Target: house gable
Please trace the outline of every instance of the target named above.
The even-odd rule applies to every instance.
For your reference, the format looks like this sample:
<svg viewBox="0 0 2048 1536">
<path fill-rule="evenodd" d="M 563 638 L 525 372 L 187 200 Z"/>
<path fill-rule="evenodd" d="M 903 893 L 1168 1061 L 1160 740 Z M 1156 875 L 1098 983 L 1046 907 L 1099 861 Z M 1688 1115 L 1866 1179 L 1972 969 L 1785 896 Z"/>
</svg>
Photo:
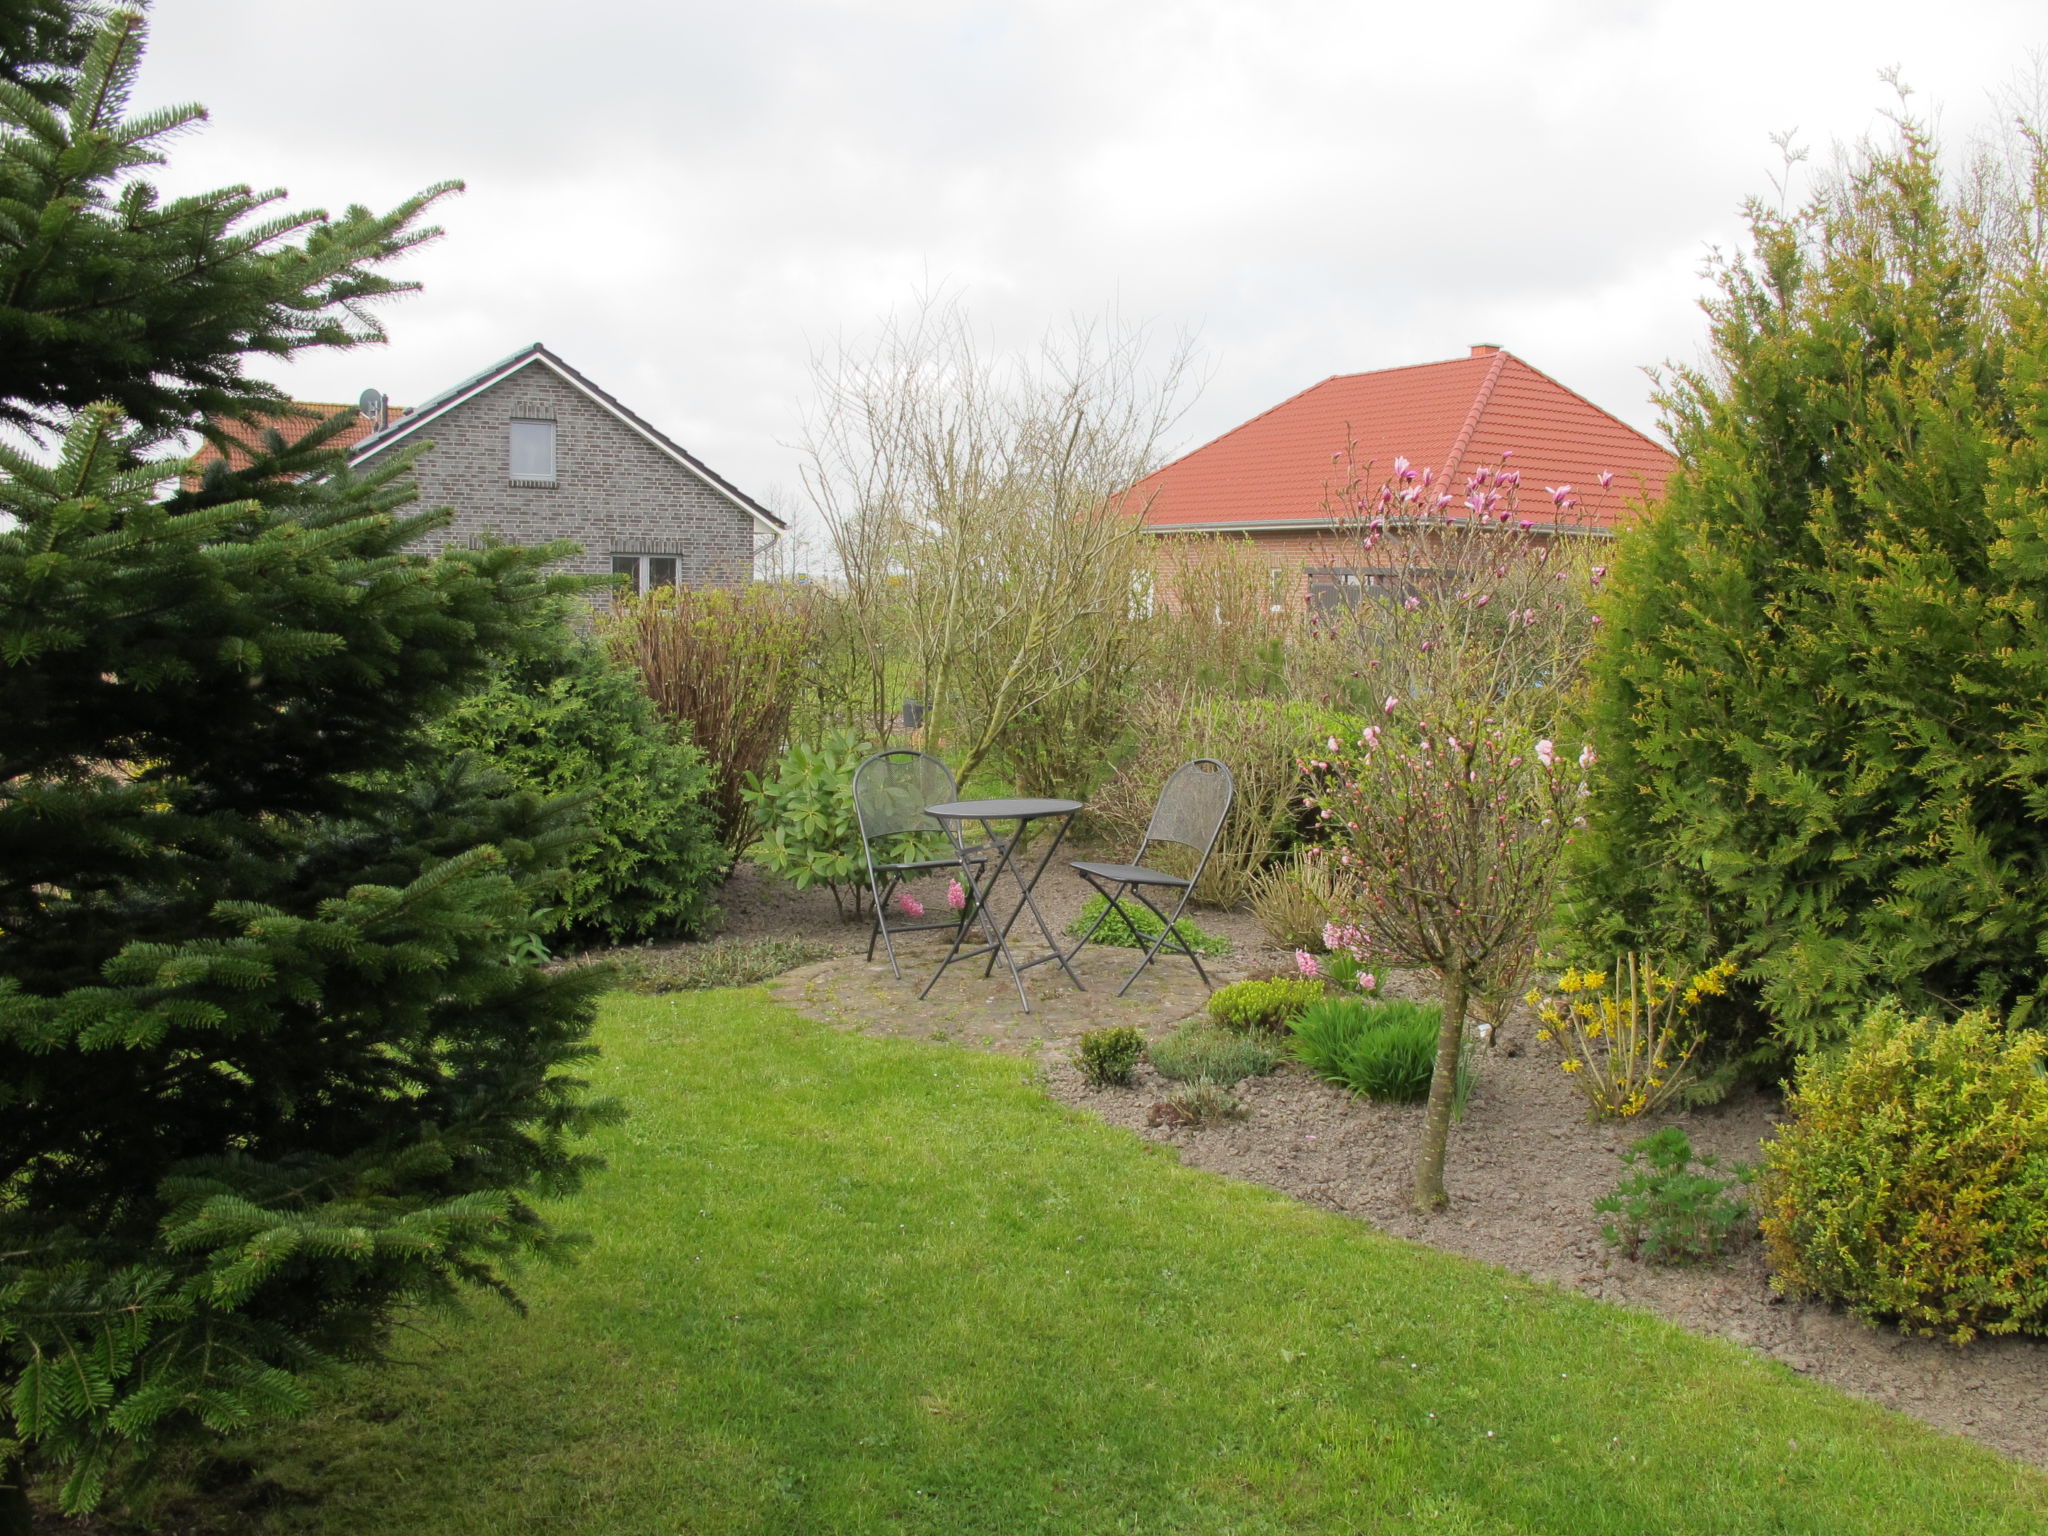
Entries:
<svg viewBox="0 0 2048 1536">
<path fill-rule="evenodd" d="M 567 568 L 610 575 L 616 558 L 652 557 L 673 561 L 676 578 L 688 584 L 731 582 L 749 576 L 756 536 L 781 531 L 782 522 L 538 345 L 437 396 L 356 446 L 351 462 L 367 467 L 428 441 L 434 445 L 413 466 L 423 505 L 452 507 L 455 519 L 436 541 L 444 547 L 493 539 L 527 545 L 565 538 L 583 547 Z M 514 421 L 551 422 L 555 472 L 551 481 L 512 478 L 511 441 Z"/>
</svg>

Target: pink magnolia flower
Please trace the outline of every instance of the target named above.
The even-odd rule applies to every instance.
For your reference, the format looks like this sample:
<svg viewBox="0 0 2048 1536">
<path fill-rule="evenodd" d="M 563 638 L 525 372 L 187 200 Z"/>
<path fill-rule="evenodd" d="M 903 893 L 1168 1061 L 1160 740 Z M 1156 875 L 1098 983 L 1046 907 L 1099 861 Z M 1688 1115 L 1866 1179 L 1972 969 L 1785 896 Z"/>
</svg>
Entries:
<svg viewBox="0 0 2048 1536">
<path fill-rule="evenodd" d="M 1422 606 L 1421 599 L 1413 594 L 1404 599 L 1403 608 L 1408 611 L 1415 611 Z"/>
<path fill-rule="evenodd" d="M 1390 716 L 1395 713 L 1399 703 L 1398 696 L 1388 695 L 1383 704 L 1383 712 Z"/>
<path fill-rule="evenodd" d="M 1555 743 L 1550 739 L 1546 738 L 1538 741 L 1534 749 L 1535 756 L 1544 768 L 1548 769 L 1554 766 L 1556 759 Z"/>
<path fill-rule="evenodd" d="M 1315 956 L 1306 950 L 1297 949 L 1295 953 L 1297 968 L 1303 979 L 1318 979 L 1321 975 L 1321 969 Z"/>
<path fill-rule="evenodd" d="M 1550 495 L 1555 505 L 1563 507 L 1570 503 L 1573 488 L 1569 483 L 1559 486 L 1545 488 Z"/>
<path fill-rule="evenodd" d="M 949 882 L 947 897 L 948 907 L 957 912 L 965 910 L 967 903 L 967 894 L 959 879 L 954 879 Z"/>
<path fill-rule="evenodd" d="M 1615 477 L 1613 471 L 1601 471 L 1597 477 L 1598 482 L 1602 489 L 1610 488 Z"/>
<path fill-rule="evenodd" d="M 903 915 L 912 918 L 922 918 L 925 914 L 925 910 L 921 902 L 906 891 L 898 895 L 898 908 Z"/>
<path fill-rule="evenodd" d="M 1603 580 L 1608 568 L 1603 564 L 1596 564 L 1590 568 L 1591 578 L 1596 582 Z"/>
</svg>

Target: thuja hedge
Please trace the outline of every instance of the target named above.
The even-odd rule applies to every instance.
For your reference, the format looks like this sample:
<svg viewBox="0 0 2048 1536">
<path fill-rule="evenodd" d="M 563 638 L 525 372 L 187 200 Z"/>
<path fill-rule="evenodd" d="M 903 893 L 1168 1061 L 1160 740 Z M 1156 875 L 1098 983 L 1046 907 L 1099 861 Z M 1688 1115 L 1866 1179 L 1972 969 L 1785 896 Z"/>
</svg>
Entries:
<svg viewBox="0 0 2048 1536">
<path fill-rule="evenodd" d="M 1753 254 L 1720 270 L 1710 367 L 1676 373 L 1662 398 L 1681 461 L 1664 501 L 1622 545 L 1605 605 L 1591 709 L 1604 778 L 1574 851 L 1573 936 L 1590 957 L 1629 948 L 1742 963 L 1748 1015 L 1718 1022 L 1774 1059 L 1834 1037 L 1875 998 L 1897 994 L 1912 1008 L 1994 1007 L 2037 1021 L 2048 961 L 2048 656 L 2048 287 L 2038 258 L 1999 238 L 2003 214 L 2038 217 L 2043 187 L 1947 191 L 1932 143 L 1909 123 L 1894 146 L 1869 151 L 1793 216 L 1752 209 Z"/>
</svg>

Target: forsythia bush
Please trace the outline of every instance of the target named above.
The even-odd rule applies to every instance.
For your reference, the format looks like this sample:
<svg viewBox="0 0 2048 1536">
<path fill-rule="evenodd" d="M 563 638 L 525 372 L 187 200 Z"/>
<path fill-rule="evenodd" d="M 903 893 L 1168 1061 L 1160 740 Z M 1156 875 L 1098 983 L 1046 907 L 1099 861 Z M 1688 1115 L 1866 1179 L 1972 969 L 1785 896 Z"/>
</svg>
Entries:
<svg viewBox="0 0 2048 1536">
<path fill-rule="evenodd" d="M 1905 1331 L 1966 1341 L 1975 1333 L 2048 1332 L 2048 1079 L 2041 1068 L 2048 1043 L 2033 1031 L 2004 1029 L 1986 1012 L 1951 1023 L 1908 1017 L 1894 1002 L 1873 1007 L 1844 1056 L 1808 1059 L 1789 1103 L 1795 1117 L 1767 1147 L 1757 1206 L 1779 1288 L 1838 1301 L 1868 1319 L 1896 1319 Z"/>
<path fill-rule="evenodd" d="M 1592 1119 L 1631 1118 L 1661 1109 L 1687 1085 L 1690 1064 L 1703 1036 L 1694 1016 L 1704 1000 L 1724 994 L 1736 967 L 1728 960 L 1681 981 L 1663 973 L 1645 958 L 1630 954 L 1617 962 L 1612 978 L 1598 971 L 1569 968 L 1556 981 L 1556 995 L 1547 998 L 1533 989 L 1525 999 L 1538 1011 L 1537 1040 L 1558 1050 L 1561 1068 L 1585 1097 Z"/>
</svg>

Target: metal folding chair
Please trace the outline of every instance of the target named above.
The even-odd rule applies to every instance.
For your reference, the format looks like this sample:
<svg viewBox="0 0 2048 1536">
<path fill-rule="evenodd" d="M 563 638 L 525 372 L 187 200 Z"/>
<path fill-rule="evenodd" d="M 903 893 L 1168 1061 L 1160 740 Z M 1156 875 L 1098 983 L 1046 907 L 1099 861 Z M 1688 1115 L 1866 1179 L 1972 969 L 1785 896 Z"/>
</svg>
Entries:
<svg viewBox="0 0 2048 1536">
<path fill-rule="evenodd" d="M 1074 861 L 1071 866 L 1105 899 L 1105 907 L 1068 957 L 1075 956 L 1113 912 L 1125 921 L 1136 936 L 1139 930 L 1120 901 L 1131 896 L 1162 922 L 1162 931 L 1116 995 L 1121 996 L 1170 941 L 1173 952 L 1190 957 L 1205 986 L 1215 989 L 1195 952 L 1174 929 L 1210 856 L 1234 797 L 1234 780 L 1227 766 L 1213 759 L 1197 759 L 1182 765 L 1166 780 L 1144 837 L 1129 864 Z M 1156 844 L 1176 844 L 1198 854 L 1192 873 L 1184 878 L 1144 865 L 1146 850 Z M 1148 887 L 1181 892 L 1170 916 L 1157 907 L 1146 893 Z"/>
<path fill-rule="evenodd" d="M 946 832 L 938 821 L 925 813 L 925 806 L 952 802 L 958 798 L 956 780 L 942 761 L 906 748 L 875 753 L 858 765 L 853 776 L 853 799 L 875 914 L 866 957 L 872 961 L 877 936 L 885 943 L 894 975 L 901 976 L 893 940 L 895 934 L 934 929 L 962 929 L 972 913 L 941 921 L 890 925 L 887 915 L 887 900 L 911 877 L 968 864 L 978 872 L 986 861 L 975 848 L 931 858 L 918 857 L 917 839 L 924 835 L 943 838 Z M 886 856 L 892 843 L 913 856 L 876 859 L 878 843 Z"/>
</svg>

